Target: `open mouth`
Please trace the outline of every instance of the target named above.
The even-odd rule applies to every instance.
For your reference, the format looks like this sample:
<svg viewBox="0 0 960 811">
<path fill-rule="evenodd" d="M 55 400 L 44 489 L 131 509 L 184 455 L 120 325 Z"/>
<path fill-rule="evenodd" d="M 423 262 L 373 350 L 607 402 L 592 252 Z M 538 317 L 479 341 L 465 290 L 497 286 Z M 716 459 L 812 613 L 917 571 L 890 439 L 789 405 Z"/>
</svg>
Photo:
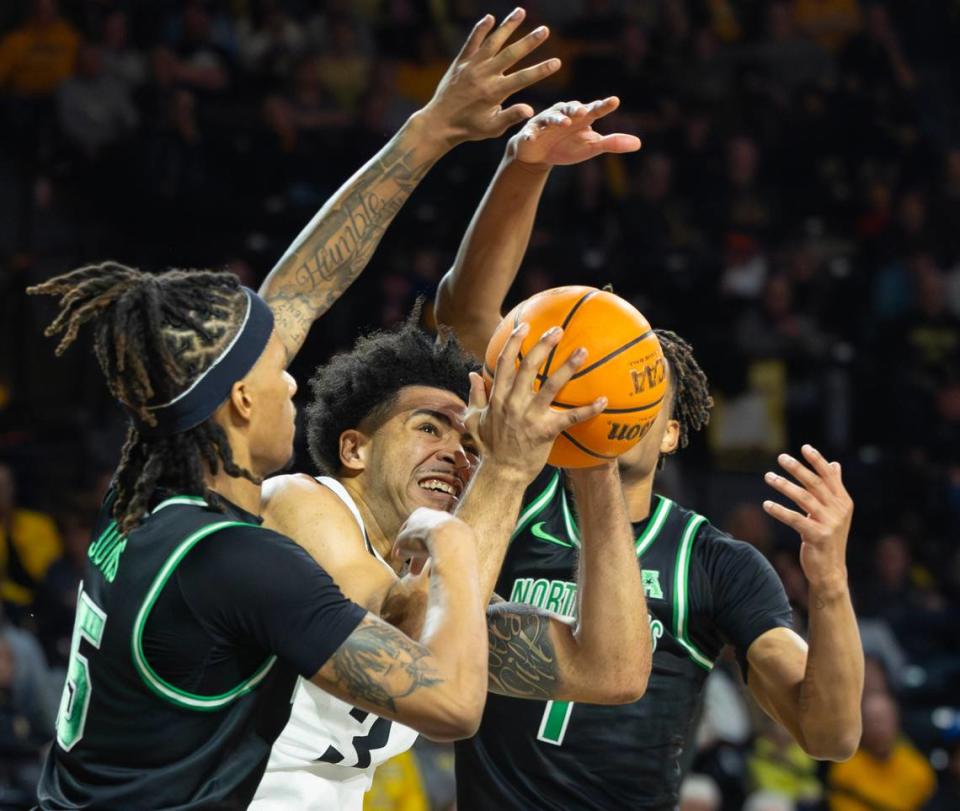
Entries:
<svg viewBox="0 0 960 811">
<path fill-rule="evenodd" d="M 418 485 L 420 488 L 429 492 L 440 494 L 451 497 L 456 500 L 459 499 L 462 489 L 462 485 L 460 481 L 454 477 L 442 476 L 436 474 L 432 474 L 419 480 Z"/>
</svg>

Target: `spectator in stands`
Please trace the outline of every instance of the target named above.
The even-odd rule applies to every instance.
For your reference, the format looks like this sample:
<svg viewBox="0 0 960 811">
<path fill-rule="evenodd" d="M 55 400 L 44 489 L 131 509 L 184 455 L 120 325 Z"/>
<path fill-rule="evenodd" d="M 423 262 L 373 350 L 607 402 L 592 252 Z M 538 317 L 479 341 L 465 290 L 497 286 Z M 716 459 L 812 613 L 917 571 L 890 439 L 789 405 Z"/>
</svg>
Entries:
<svg viewBox="0 0 960 811">
<path fill-rule="evenodd" d="M 132 47 L 129 40 L 128 21 L 127 13 L 118 7 L 104 17 L 101 44 L 101 53 L 102 73 L 123 87 L 130 95 L 146 81 L 146 64 L 143 55 Z"/>
<path fill-rule="evenodd" d="M 72 74 L 80 38 L 74 28 L 60 16 L 56 0 L 32 0 L 32 12 L 22 25 L 0 39 L 0 88 L 17 97 L 24 98 L 37 98 L 50 97 L 64 80 Z"/>
<path fill-rule="evenodd" d="M 817 41 L 821 46 L 830 51 L 835 52 L 855 33 L 859 30 L 862 22 L 862 13 L 858 0 L 793 0 L 794 15 L 798 26 L 803 33 Z"/>
<path fill-rule="evenodd" d="M 120 142 L 137 126 L 138 116 L 127 87 L 104 73 L 101 50 L 97 45 L 86 43 L 79 49 L 76 74 L 60 86 L 57 97 L 60 126 L 69 143 L 90 161 L 101 157 L 106 150 Z"/>
<path fill-rule="evenodd" d="M 53 735 L 53 687 L 37 643 L 29 634 L 5 624 L 4 619 L 0 615 L 0 808 L 27 808 L 35 800 L 35 789 L 40 773 L 40 752 Z"/>
<path fill-rule="evenodd" d="M 788 800 L 791 807 L 794 803 L 807 805 L 816 803 L 821 797 L 822 787 L 817 775 L 817 763 L 805 753 L 784 728 L 766 715 L 761 715 L 761 727 L 754 741 L 748 761 L 750 784 L 756 791 L 752 798 L 772 793 L 782 800 Z M 755 804 L 760 802 L 754 798 Z"/>
<path fill-rule="evenodd" d="M 899 708 L 890 694 L 873 693 L 864 697 L 863 712 L 863 735 L 860 749 L 849 761 L 832 764 L 829 774 L 828 790 L 830 811 L 873 811 L 879 807 L 893 811 L 919 811 L 932 796 L 935 786 L 935 775 L 925 757 L 900 733 Z"/>
<path fill-rule="evenodd" d="M 7 615 L 18 624 L 30 624 L 30 614 L 37 596 L 37 590 L 52 563 L 59 557 L 62 551 L 61 540 L 54 521 L 47 514 L 19 507 L 17 503 L 16 483 L 12 468 L 0 461 L 0 597 Z"/>
<path fill-rule="evenodd" d="M 722 800 L 719 788 L 713 779 L 705 775 L 693 773 L 684 778 L 680 791 L 679 811 L 717 811 L 721 808 Z"/>
</svg>

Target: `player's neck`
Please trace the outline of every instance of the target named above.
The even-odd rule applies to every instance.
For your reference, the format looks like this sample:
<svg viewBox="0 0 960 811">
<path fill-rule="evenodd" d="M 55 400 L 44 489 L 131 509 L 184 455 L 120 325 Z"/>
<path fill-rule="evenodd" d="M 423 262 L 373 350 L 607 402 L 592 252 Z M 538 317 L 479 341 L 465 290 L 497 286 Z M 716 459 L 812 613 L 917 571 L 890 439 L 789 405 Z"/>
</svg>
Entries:
<svg viewBox="0 0 960 811">
<path fill-rule="evenodd" d="M 372 509 L 363 491 L 356 478 L 345 477 L 340 481 L 353 499 L 362 516 L 367 537 L 370 543 L 381 557 L 393 566 L 390 556 L 393 540 L 399 531 L 399 524 L 392 532 L 390 527 L 383 524 L 377 519 L 377 512 Z"/>
<path fill-rule="evenodd" d="M 645 519 L 649 516 L 652 502 L 654 476 L 652 472 L 644 475 L 640 475 L 635 478 L 621 469 L 622 491 L 631 523 L 636 523 Z"/>
<path fill-rule="evenodd" d="M 242 477 L 229 476 L 222 468 L 217 474 L 208 474 L 205 478 L 205 482 L 208 488 L 233 504 L 249 513 L 259 516 L 261 509 L 261 485 Z"/>
</svg>

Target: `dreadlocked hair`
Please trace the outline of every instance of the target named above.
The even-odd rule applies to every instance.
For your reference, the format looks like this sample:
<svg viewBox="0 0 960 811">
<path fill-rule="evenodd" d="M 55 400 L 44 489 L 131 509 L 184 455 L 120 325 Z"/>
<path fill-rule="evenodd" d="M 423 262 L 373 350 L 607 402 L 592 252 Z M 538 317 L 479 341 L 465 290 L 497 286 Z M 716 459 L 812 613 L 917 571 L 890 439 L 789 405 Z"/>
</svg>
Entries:
<svg viewBox="0 0 960 811">
<path fill-rule="evenodd" d="M 213 363 L 239 329 L 246 309 L 246 297 L 233 274 L 203 270 L 173 270 L 160 275 L 149 274 L 111 261 L 78 269 L 27 289 L 28 294 L 60 296 L 58 317 L 44 330 L 47 337 L 63 333 L 55 352 L 58 357 L 74 342 L 82 325 L 93 321 L 95 353 L 112 394 L 144 423 L 157 424 L 149 406 L 173 399 Z M 203 477 L 207 469 L 216 474 L 221 464 L 228 475 L 259 481 L 252 474 L 236 464 L 225 432 L 214 420 L 208 420 L 193 428 L 167 437 L 147 438 L 130 425 L 114 481 L 115 497 L 111 509 L 121 532 L 128 532 L 140 522 L 161 492 L 209 496 Z"/>
<path fill-rule="evenodd" d="M 680 424 L 679 448 L 688 446 L 691 432 L 702 430 L 708 423 L 714 402 L 709 392 L 709 384 L 706 376 L 694 357 L 692 346 L 677 334 L 668 330 L 656 329 L 655 333 L 659 340 L 670 370 L 670 377 L 673 396 L 673 416 Z"/>
<path fill-rule="evenodd" d="M 418 301 L 408 319 L 395 330 L 372 332 L 360 337 L 351 351 L 338 354 L 318 369 L 309 382 L 313 396 L 305 412 L 309 452 L 317 468 L 326 475 L 336 475 L 340 467 L 340 437 L 343 431 L 363 425 L 370 430 L 376 430 L 388 414 L 400 390 L 407 386 L 426 386 L 450 391 L 467 403 L 469 396 L 469 372 L 478 370 L 479 364 L 468 355 L 449 331 L 442 329 L 436 338 L 418 326 L 422 301 Z"/>
</svg>

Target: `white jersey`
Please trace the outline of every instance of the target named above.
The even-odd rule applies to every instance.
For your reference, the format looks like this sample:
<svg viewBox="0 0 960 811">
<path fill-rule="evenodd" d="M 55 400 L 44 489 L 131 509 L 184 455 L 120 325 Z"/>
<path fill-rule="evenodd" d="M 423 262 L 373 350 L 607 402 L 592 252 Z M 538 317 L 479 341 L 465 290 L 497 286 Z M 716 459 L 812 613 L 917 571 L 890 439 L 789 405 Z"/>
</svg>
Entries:
<svg viewBox="0 0 960 811">
<path fill-rule="evenodd" d="M 413 729 L 364 711 L 334 697 L 307 680 L 300 678 L 293 692 L 291 717 L 272 749 L 264 777 L 249 808 L 253 811 L 284 811 L 291 808 L 300 811 L 361 811 L 364 794 L 370 787 L 375 769 L 381 763 L 411 747 L 418 736 Z M 336 479 L 318 476 L 317 481 L 330 489 L 343 500 L 358 522 L 368 549 L 384 566 L 388 565 L 370 544 L 359 510 L 346 489 Z"/>
</svg>

